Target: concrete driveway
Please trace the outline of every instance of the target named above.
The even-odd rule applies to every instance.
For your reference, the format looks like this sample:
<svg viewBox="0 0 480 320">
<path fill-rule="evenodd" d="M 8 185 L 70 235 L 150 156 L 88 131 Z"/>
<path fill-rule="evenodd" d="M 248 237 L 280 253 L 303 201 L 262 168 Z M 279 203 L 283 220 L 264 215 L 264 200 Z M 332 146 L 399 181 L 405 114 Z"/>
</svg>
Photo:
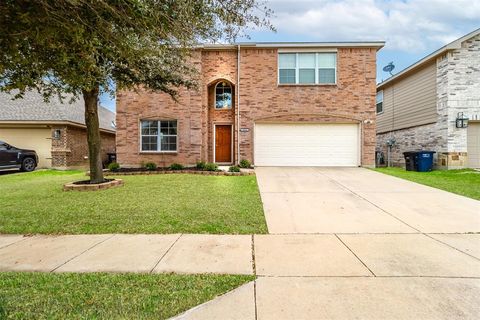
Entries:
<svg viewBox="0 0 480 320">
<path fill-rule="evenodd" d="M 457 233 L 480 232 L 480 202 L 475 200 L 362 168 L 323 168 L 301 167 L 261 167 L 256 169 L 258 183 L 264 207 L 269 233 L 277 234 L 306 233 Z"/>
<path fill-rule="evenodd" d="M 210 302 L 183 314 L 178 319 L 375 319 L 480 319 L 480 201 L 478 201 L 361 168 L 276 168 L 261 167 L 255 168 L 270 235 L 256 235 L 252 238 L 254 273 L 258 279 Z"/>
</svg>

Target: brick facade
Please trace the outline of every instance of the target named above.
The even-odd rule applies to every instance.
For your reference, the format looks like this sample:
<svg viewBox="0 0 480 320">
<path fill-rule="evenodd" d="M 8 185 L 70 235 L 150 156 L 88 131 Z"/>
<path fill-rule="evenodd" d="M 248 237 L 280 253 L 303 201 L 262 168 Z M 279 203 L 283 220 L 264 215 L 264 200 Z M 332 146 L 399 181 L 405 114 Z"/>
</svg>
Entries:
<svg viewBox="0 0 480 320">
<path fill-rule="evenodd" d="M 147 162 L 154 162 L 161 166 L 166 166 L 174 162 L 190 166 L 199 160 L 214 162 L 213 128 L 215 124 L 231 124 L 234 130 L 233 143 L 234 162 L 245 159 L 255 162 L 253 151 L 254 123 L 272 121 L 283 122 L 358 123 L 361 128 L 361 166 L 374 166 L 375 136 L 376 48 L 337 48 L 337 85 L 277 85 L 277 64 L 278 50 L 274 48 L 240 48 L 240 81 L 237 85 L 238 52 L 236 49 L 214 50 L 198 50 L 193 58 L 201 76 L 198 91 L 179 89 L 178 103 L 164 93 L 121 91 L 117 93 L 117 154 L 119 163 L 124 166 L 136 167 Z M 177 120 L 178 136 L 178 151 L 174 153 L 145 153 L 140 151 L 139 125 L 141 120 Z M 234 101 L 232 110 L 214 110 L 214 86 L 219 81 L 225 81 L 231 84 L 234 92 Z M 237 126 L 238 112 L 240 125 L 243 130 L 239 134 Z M 238 156 L 237 145 L 240 146 L 240 160 Z"/>
<path fill-rule="evenodd" d="M 52 127 L 52 148 L 51 152 L 52 156 L 52 167 L 57 168 L 81 168 L 88 167 L 88 148 L 86 130 L 83 128 L 72 126 L 65 125 L 61 126 L 56 126 Z M 107 153 L 115 153 L 115 134 L 105 132 L 101 132 L 102 153 L 102 161 L 107 162 Z M 53 137 L 55 130 L 59 130 L 60 134 L 58 138 Z"/>
</svg>

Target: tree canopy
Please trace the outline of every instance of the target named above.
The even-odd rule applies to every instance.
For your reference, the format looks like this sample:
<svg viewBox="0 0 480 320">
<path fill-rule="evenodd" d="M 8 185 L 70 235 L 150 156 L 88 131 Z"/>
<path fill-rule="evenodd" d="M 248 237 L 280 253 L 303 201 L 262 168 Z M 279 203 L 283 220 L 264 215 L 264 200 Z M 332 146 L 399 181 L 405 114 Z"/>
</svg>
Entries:
<svg viewBox="0 0 480 320">
<path fill-rule="evenodd" d="M 153 90 L 158 90 L 174 95 L 178 86 L 195 87 L 195 68 L 188 63 L 192 47 L 201 42 L 231 41 L 251 27 L 272 27 L 268 20 L 272 12 L 256 0 L 20 0 L 1 0 L 0 5 L 0 91 L 15 91 L 19 98 L 25 90 L 36 89 L 47 98 L 52 95 L 62 96 L 69 94 L 74 97 L 83 96 L 86 103 L 86 111 L 91 113 L 90 118 L 86 116 L 86 122 L 89 133 L 89 146 L 99 137 L 94 137 L 96 111 L 98 95 L 102 90 L 114 94 L 114 83 L 118 89 L 141 87 Z M 91 158 L 99 149 L 97 145 L 90 153 Z M 104 179 L 99 175 L 97 180 Z"/>
<path fill-rule="evenodd" d="M 241 35 L 248 26 L 262 26 L 271 27 L 267 19 L 272 13 L 254 0 L 53 0 L 3 0 L 0 4 L 0 24 L 2 28 L 0 35 L 0 85 L 2 90 L 20 89 L 20 91 L 31 88 L 38 89 L 48 96 L 53 93 L 70 93 L 77 95 L 96 86 L 113 93 L 112 80 L 120 88 L 126 88 L 141 84 L 151 89 L 174 93 L 174 87 L 184 85 L 190 87 L 194 84 L 189 76 L 194 72 L 188 62 L 189 48 L 200 42 L 230 41 Z"/>
</svg>

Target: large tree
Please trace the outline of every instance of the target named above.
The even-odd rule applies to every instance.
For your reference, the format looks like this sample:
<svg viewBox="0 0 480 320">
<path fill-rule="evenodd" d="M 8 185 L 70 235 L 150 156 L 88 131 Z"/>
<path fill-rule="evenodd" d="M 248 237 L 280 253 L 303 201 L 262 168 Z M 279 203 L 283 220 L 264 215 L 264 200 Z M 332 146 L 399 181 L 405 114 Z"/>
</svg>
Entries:
<svg viewBox="0 0 480 320">
<path fill-rule="evenodd" d="M 19 99 L 26 90 L 37 90 L 47 100 L 52 96 L 77 98 L 83 96 L 85 104 L 85 116 L 89 154 L 91 183 L 104 182 L 100 152 L 101 145 L 98 115 L 98 95 L 105 91 L 113 96 L 115 89 L 134 89 L 140 86 L 147 89 L 165 92 L 175 96 L 178 87 L 195 88 L 195 67 L 189 64 L 190 51 L 198 42 L 233 41 L 245 28 L 258 26 L 272 28 L 268 21 L 271 11 L 255 0 L 17 0 L 1 0 L 0 8 L 0 90 L 15 93 Z"/>
</svg>

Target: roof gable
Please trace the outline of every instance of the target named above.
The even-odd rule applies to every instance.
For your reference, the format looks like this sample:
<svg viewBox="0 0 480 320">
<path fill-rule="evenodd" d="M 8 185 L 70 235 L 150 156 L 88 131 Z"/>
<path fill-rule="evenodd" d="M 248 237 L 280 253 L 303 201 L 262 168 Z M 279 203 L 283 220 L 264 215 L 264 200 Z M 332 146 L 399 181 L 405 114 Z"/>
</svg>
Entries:
<svg viewBox="0 0 480 320">
<path fill-rule="evenodd" d="M 430 54 L 418 61 L 409 66 L 393 76 L 383 81 L 377 85 L 377 90 L 383 89 L 386 85 L 391 83 L 398 79 L 402 78 L 406 76 L 424 66 L 440 55 L 448 51 L 457 49 L 461 48 L 463 42 L 480 34 L 480 28 L 479 28 L 463 36 L 444 46 Z"/>
</svg>

